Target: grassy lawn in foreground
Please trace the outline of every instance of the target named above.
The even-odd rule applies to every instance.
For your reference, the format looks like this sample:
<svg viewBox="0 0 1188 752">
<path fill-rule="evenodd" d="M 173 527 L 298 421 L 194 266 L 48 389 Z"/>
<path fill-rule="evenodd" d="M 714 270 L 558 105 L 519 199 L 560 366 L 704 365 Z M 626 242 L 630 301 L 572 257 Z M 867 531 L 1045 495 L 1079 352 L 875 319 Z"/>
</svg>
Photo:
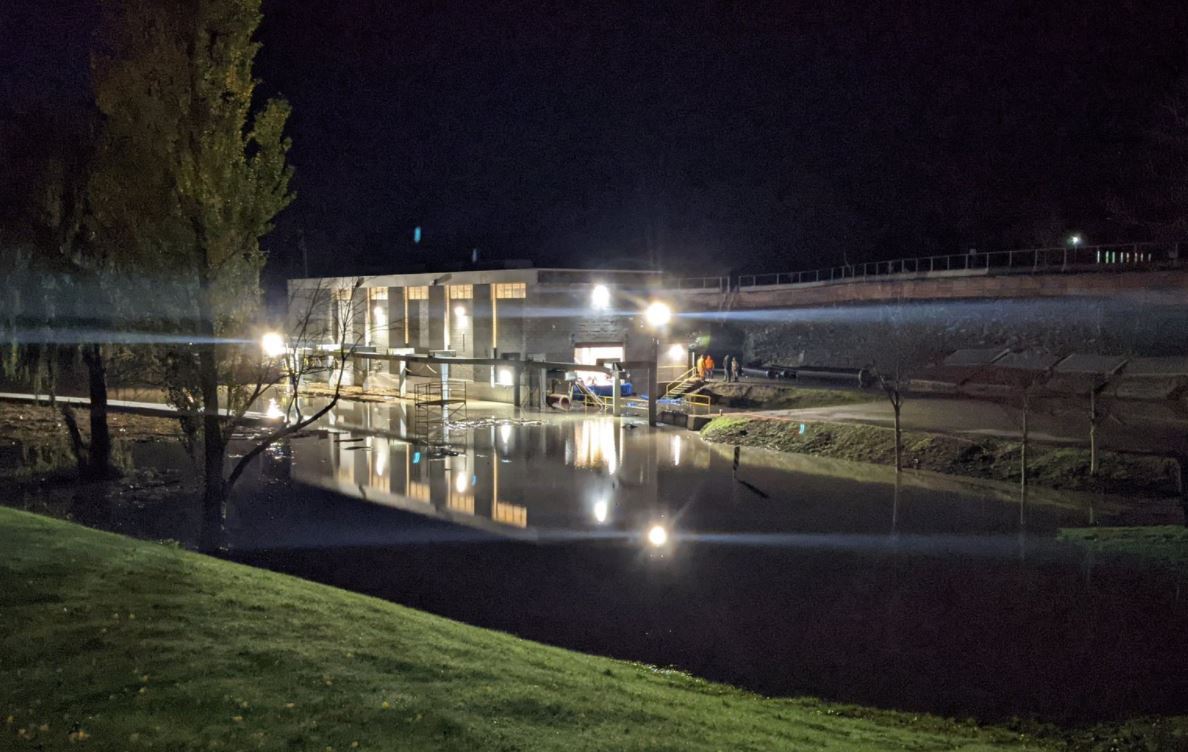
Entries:
<svg viewBox="0 0 1188 752">
<path fill-rule="evenodd" d="M 0 507 L 0 749 L 187 750 L 458 749 L 777 750 L 986 750 L 1064 748 L 1054 742 L 932 717 L 802 700 L 773 700 L 657 668 L 583 655 L 460 624 L 372 598 L 151 543 L 142 542 Z"/>
</svg>

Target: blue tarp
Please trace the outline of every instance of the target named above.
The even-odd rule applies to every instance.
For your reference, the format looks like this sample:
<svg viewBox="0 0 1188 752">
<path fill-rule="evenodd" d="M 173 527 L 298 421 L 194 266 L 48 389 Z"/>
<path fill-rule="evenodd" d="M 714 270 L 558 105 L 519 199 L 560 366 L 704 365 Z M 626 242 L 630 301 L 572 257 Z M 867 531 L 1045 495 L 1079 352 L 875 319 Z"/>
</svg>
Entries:
<svg viewBox="0 0 1188 752">
<path fill-rule="evenodd" d="M 613 385 L 593 385 L 589 386 L 590 391 L 601 397 L 612 397 Z M 634 394 L 631 382 L 624 382 L 620 384 L 620 396 L 624 397 L 633 395 Z"/>
</svg>

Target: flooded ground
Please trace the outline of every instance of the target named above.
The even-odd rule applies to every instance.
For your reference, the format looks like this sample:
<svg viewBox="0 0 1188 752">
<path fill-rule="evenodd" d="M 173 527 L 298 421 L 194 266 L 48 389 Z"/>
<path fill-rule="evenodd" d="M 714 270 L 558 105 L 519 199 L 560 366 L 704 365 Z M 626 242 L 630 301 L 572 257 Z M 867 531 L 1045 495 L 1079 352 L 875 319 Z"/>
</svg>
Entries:
<svg viewBox="0 0 1188 752">
<path fill-rule="evenodd" d="M 1022 504 L 1016 488 L 908 473 L 900 484 L 886 468 L 743 449 L 736 470 L 732 448 L 708 445 L 691 432 L 595 415 L 514 415 L 503 406 L 471 406 L 464 424 L 445 435 L 398 404 L 345 403 L 324 428 L 270 454 L 240 491 L 229 522 L 235 557 L 568 648 L 669 665 L 771 694 L 812 694 L 839 700 L 986 718 L 1029 715 L 1069 721 L 1188 710 L 1188 661 L 1179 643 L 1188 632 L 1183 573 L 1123 560 L 1100 561 L 1052 538 L 1061 525 L 1179 522 L 1177 506 L 1152 502 L 1138 507 L 1096 496 L 1032 492 Z"/>
</svg>

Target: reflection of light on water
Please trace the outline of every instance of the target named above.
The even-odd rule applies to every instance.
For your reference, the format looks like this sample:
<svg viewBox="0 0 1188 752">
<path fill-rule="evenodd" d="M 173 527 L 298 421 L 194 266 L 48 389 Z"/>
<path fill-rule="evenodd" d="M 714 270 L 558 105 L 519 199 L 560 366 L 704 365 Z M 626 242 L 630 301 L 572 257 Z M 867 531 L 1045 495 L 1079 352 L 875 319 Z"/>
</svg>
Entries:
<svg viewBox="0 0 1188 752">
<path fill-rule="evenodd" d="M 464 471 L 456 473 L 455 479 L 455 488 L 458 493 L 463 493 L 467 490 L 468 482 L 467 474 Z"/>
<path fill-rule="evenodd" d="M 605 499 L 601 499 L 596 501 L 593 508 L 594 517 L 598 523 L 603 523 L 606 521 L 608 514 L 608 501 Z"/>
<path fill-rule="evenodd" d="M 579 468 L 596 469 L 605 464 L 609 473 L 614 474 L 618 469 L 618 458 L 616 448 L 616 425 L 614 421 L 600 420 L 582 421 L 575 424 L 574 449 L 571 460 L 572 465 Z"/>
<path fill-rule="evenodd" d="M 428 503 L 431 499 L 431 488 L 428 483 L 420 482 L 415 482 L 410 480 L 407 485 L 407 494 L 408 498 Z"/>
<path fill-rule="evenodd" d="M 512 428 L 509 423 L 500 424 L 499 431 L 500 438 L 505 445 L 507 444 L 511 436 Z"/>
<path fill-rule="evenodd" d="M 665 528 L 660 525 L 655 525 L 649 529 L 647 536 L 648 542 L 655 547 L 662 547 L 668 542 L 668 534 Z"/>
<path fill-rule="evenodd" d="M 670 441 L 673 465 L 679 467 L 681 459 L 682 440 L 680 435 L 673 435 Z"/>
<path fill-rule="evenodd" d="M 386 473 L 389 450 L 387 439 L 375 438 L 375 448 L 374 471 L 377 476 L 383 477 Z"/>
<path fill-rule="evenodd" d="M 279 419 L 284 417 L 284 412 L 280 407 L 277 400 L 274 398 L 270 398 L 266 411 L 266 418 L 271 419 Z"/>
<path fill-rule="evenodd" d="M 495 500 L 492 504 L 492 519 L 497 522 L 517 527 L 523 528 L 527 526 L 527 511 L 526 507 L 520 505 L 503 502 Z"/>
</svg>

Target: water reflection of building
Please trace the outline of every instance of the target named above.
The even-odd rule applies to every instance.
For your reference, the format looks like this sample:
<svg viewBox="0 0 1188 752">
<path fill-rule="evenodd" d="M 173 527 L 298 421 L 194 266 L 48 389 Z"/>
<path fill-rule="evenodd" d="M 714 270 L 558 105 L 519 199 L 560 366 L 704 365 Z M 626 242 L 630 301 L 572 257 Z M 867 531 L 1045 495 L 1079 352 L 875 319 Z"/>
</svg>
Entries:
<svg viewBox="0 0 1188 752">
<path fill-rule="evenodd" d="M 341 412 L 336 425 L 341 432 L 328 438 L 304 440 L 295 464 L 295 477 L 378 503 L 466 524 L 486 524 L 501 530 L 597 528 L 611 530 L 636 530 L 641 524 L 676 512 L 697 496 L 696 471 L 709 468 L 711 452 L 692 435 L 676 430 L 637 435 L 627 424 L 604 415 L 572 416 L 526 427 L 505 421 L 467 430 L 450 453 L 410 443 L 392 430 L 400 425 L 401 407 L 392 405 L 355 405 Z M 307 460 L 312 451 L 319 461 Z"/>
<path fill-rule="evenodd" d="M 293 447 L 300 460 L 294 464 L 293 477 L 302 482 L 325 487 L 374 502 L 466 523 L 466 518 L 484 518 L 499 524 L 523 529 L 528 527 L 528 508 L 501 497 L 497 460 L 492 452 L 478 453 L 473 446 L 445 456 L 430 457 L 426 448 L 403 440 L 375 435 L 362 436 L 347 432 L 336 432 L 323 437 L 295 441 Z"/>
<path fill-rule="evenodd" d="M 594 469 L 605 467 L 607 472 L 613 475 L 618 469 L 621 463 L 621 446 L 620 437 L 621 429 L 619 421 L 611 419 L 592 418 L 575 422 L 571 456 L 567 463 L 579 468 Z"/>
</svg>

